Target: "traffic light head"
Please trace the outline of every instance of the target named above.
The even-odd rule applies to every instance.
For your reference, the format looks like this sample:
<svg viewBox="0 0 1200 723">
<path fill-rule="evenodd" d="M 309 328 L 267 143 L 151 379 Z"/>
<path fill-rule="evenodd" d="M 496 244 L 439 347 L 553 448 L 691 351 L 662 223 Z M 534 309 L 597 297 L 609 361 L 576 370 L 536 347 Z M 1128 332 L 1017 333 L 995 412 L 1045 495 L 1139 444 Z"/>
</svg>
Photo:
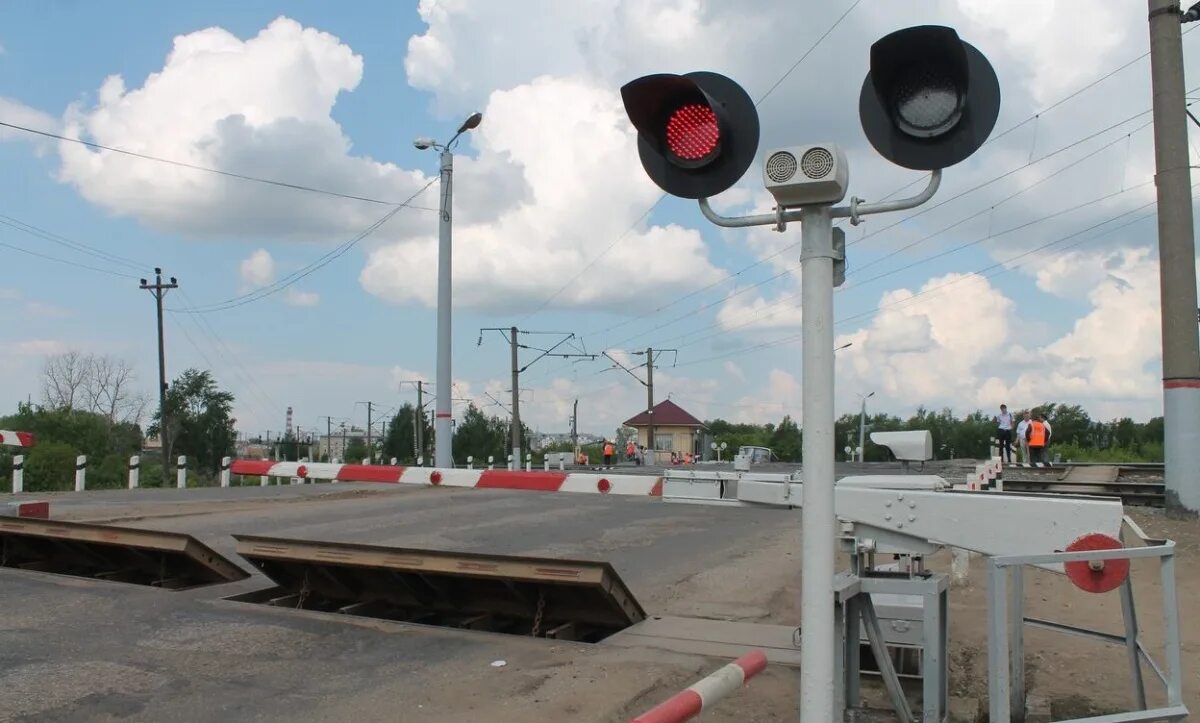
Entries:
<svg viewBox="0 0 1200 723">
<path fill-rule="evenodd" d="M 971 45 L 961 40 L 953 29 L 939 26 L 919 26 L 896 31 L 880 39 L 871 47 L 869 72 L 862 86 L 859 105 L 861 123 L 868 140 L 879 153 L 897 165 L 916 170 L 929 170 L 945 168 L 964 160 L 982 146 L 993 128 L 999 112 L 1000 92 L 996 74 L 985 56 Z"/>
<path fill-rule="evenodd" d="M 753 101 L 737 83 L 718 73 L 695 72 L 683 75 L 659 74 L 641 77 L 621 87 L 622 97 L 628 116 L 638 132 L 638 148 L 643 167 L 651 179 L 666 192 L 679 197 L 696 199 L 715 195 L 727 189 L 739 180 L 753 161 L 759 141 L 759 121 Z"/>
</svg>

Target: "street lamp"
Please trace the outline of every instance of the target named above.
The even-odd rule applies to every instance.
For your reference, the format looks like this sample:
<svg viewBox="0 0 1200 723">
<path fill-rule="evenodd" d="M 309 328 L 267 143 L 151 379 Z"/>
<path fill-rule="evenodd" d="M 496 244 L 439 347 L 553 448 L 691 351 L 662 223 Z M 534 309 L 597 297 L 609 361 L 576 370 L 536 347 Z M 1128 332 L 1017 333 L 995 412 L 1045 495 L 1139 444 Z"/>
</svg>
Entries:
<svg viewBox="0 0 1200 723">
<path fill-rule="evenodd" d="M 441 187 L 439 237 L 437 316 L 435 439 L 435 466 L 445 468 L 452 465 L 451 396 L 451 307 L 452 291 L 451 260 L 453 147 L 462 134 L 479 126 L 483 115 L 475 111 L 465 119 L 453 137 L 444 146 L 427 137 L 416 138 L 413 145 L 420 150 L 432 148 L 440 150 L 440 183 Z"/>
<path fill-rule="evenodd" d="M 865 407 L 867 399 L 874 396 L 875 392 L 873 391 L 866 395 L 858 394 L 861 400 L 860 427 L 859 441 L 858 450 L 859 462 L 863 464 L 865 453 Z"/>
</svg>

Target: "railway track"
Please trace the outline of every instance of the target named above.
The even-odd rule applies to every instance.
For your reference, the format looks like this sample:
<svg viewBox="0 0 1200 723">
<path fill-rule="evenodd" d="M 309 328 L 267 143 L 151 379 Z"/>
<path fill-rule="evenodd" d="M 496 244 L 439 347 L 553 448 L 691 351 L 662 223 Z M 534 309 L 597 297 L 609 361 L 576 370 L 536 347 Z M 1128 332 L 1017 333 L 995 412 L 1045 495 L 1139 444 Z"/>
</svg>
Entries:
<svg viewBox="0 0 1200 723">
<path fill-rule="evenodd" d="M 1157 507 L 1165 506 L 1165 483 L 1162 477 L 1162 464 L 1113 465 L 1082 464 L 1050 469 L 1037 469 L 1018 467 L 1007 468 L 1004 478 L 1005 489 L 1011 491 L 1068 494 L 1094 496 L 1120 497 L 1124 504 Z"/>
</svg>

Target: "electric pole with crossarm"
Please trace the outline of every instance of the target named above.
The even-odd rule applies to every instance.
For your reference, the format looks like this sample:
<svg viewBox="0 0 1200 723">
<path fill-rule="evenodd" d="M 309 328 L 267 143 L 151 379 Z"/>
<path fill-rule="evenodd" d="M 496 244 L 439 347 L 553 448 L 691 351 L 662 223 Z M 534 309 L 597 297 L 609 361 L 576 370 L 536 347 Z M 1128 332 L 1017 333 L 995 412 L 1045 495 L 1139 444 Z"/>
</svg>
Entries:
<svg viewBox="0 0 1200 723">
<path fill-rule="evenodd" d="M 159 432 L 162 454 L 162 471 L 164 487 L 170 486 L 170 475 L 169 462 L 171 458 L 171 447 L 169 433 L 168 415 L 166 405 L 166 394 L 168 387 L 166 379 L 163 314 L 163 300 L 168 290 L 179 287 L 176 278 L 170 276 L 169 283 L 163 284 L 161 268 L 155 267 L 155 284 L 149 284 L 146 279 L 140 279 L 140 288 L 149 291 L 156 300 L 160 411 Z"/>
</svg>

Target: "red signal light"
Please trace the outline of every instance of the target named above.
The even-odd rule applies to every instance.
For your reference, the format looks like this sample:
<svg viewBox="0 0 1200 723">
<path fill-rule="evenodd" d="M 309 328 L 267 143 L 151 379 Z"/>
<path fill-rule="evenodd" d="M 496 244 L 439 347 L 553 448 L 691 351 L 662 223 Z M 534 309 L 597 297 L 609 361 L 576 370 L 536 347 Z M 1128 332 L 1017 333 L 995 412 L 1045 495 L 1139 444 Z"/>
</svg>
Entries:
<svg viewBox="0 0 1200 723">
<path fill-rule="evenodd" d="M 717 116 L 710 106 L 698 103 L 689 103 L 678 108 L 671 114 L 667 122 L 666 131 L 667 144 L 671 153 L 682 161 L 695 163 L 708 159 L 719 149 L 720 133 Z"/>
</svg>

